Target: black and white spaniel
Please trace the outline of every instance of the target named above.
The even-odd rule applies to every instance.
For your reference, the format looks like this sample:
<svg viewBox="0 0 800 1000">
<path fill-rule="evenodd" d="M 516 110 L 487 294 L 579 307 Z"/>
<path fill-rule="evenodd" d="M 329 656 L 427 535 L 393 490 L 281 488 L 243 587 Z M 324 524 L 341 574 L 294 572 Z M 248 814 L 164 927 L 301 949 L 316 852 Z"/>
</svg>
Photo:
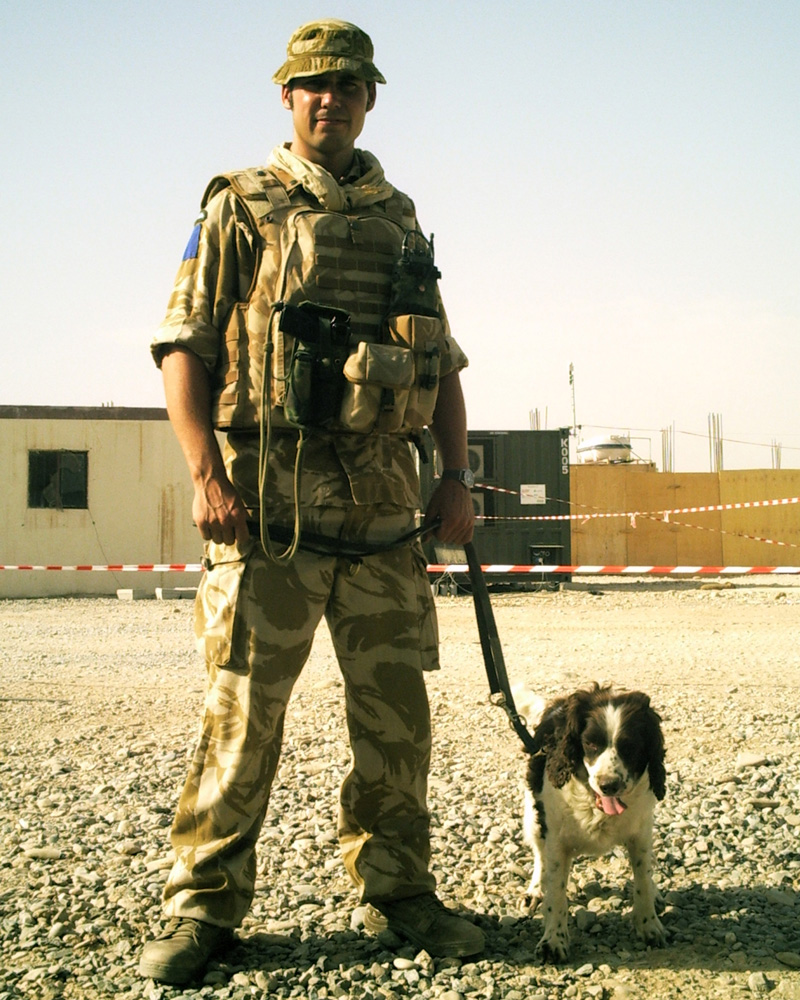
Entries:
<svg viewBox="0 0 800 1000">
<path fill-rule="evenodd" d="M 530 914 L 541 904 L 544 932 L 537 948 L 544 961 L 566 961 L 569 948 L 567 886 L 573 860 L 580 855 L 601 856 L 617 845 L 625 846 L 632 867 L 634 888 L 633 919 L 637 935 L 649 945 L 664 946 L 665 932 L 655 911 L 656 893 L 652 875 L 653 863 L 652 831 L 655 804 L 665 796 L 664 744 L 659 717 L 645 693 L 616 690 L 596 684 L 546 704 L 522 689 L 514 694 L 517 709 L 535 729 L 536 750 L 529 759 L 525 792 L 524 839 L 534 852 L 534 871 L 524 902 Z"/>
</svg>

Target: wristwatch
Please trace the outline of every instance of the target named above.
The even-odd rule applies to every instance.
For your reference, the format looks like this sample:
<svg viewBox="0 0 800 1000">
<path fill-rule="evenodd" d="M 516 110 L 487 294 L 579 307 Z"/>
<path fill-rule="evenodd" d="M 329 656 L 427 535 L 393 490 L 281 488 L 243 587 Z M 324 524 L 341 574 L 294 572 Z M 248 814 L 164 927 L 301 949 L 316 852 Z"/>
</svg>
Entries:
<svg viewBox="0 0 800 1000">
<path fill-rule="evenodd" d="M 471 489 L 475 484 L 475 479 L 474 474 L 470 468 L 463 468 L 459 469 L 443 469 L 441 476 L 442 479 L 453 479 L 462 483 L 467 489 Z"/>
</svg>

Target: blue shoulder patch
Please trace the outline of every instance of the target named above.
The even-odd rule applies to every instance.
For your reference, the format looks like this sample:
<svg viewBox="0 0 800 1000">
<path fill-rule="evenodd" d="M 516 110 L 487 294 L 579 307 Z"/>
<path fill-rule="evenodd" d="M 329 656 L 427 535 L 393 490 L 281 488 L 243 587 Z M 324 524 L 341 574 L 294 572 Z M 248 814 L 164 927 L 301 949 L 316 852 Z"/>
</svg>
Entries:
<svg viewBox="0 0 800 1000">
<path fill-rule="evenodd" d="M 197 223 L 193 229 L 183 255 L 182 261 L 198 258 L 199 244 L 201 229 L 201 224 Z"/>
</svg>

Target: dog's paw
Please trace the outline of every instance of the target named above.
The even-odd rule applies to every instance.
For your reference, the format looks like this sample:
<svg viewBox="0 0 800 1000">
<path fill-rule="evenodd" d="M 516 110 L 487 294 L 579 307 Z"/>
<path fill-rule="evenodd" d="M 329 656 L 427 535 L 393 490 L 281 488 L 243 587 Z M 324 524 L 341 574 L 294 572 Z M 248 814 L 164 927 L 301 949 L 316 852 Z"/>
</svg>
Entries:
<svg viewBox="0 0 800 1000">
<path fill-rule="evenodd" d="M 536 954 L 545 964 L 560 964 L 567 960 L 569 952 L 569 935 L 565 929 L 545 933 L 537 945 Z"/>
<path fill-rule="evenodd" d="M 641 916 L 635 915 L 635 922 L 636 932 L 639 938 L 648 946 L 661 948 L 665 946 L 667 942 L 667 935 L 664 927 L 655 912 Z"/>
</svg>

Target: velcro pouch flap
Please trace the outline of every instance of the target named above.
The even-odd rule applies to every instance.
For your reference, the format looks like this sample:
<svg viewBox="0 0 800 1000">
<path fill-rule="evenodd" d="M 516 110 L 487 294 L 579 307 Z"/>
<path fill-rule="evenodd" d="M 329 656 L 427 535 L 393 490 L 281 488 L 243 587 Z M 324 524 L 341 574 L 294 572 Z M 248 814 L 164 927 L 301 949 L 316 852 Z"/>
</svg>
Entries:
<svg viewBox="0 0 800 1000">
<path fill-rule="evenodd" d="M 445 338 L 444 326 L 440 318 L 413 314 L 406 314 L 389 318 L 387 323 L 390 339 L 395 343 L 403 344 L 419 352 L 425 352 L 431 343 L 442 344 Z"/>
<path fill-rule="evenodd" d="M 412 351 L 400 345 L 375 344 L 362 341 L 346 361 L 344 367 L 344 373 L 347 380 L 355 384 L 363 384 L 394 389 L 410 388 L 414 382 L 414 360 Z"/>
</svg>

